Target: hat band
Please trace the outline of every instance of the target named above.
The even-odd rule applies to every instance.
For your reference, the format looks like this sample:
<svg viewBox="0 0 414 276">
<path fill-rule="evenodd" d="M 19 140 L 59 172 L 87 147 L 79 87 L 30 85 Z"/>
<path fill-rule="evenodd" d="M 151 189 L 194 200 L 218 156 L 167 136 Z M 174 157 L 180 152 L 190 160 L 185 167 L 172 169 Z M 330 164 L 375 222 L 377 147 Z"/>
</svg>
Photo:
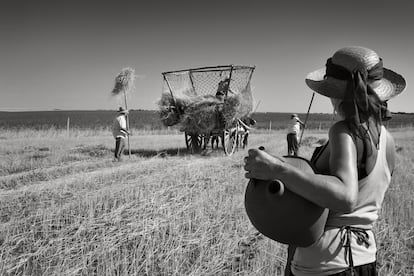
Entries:
<svg viewBox="0 0 414 276">
<path fill-rule="evenodd" d="M 369 70 L 367 70 L 364 68 L 358 68 L 352 71 L 352 72 L 343 66 L 332 63 L 332 58 L 328 58 L 326 65 L 326 72 L 325 77 L 330 76 L 337 79 L 344 80 L 348 81 L 344 97 L 344 99 L 349 100 L 356 100 L 359 107 L 363 110 L 367 110 L 368 104 L 367 96 L 370 95 L 378 96 L 372 88 L 368 83 L 368 80 L 378 80 L 382 79 L 383 75 L 383 63 L 380 57 L 380 61 Z"/>
<path fill-rule="evenodd" d="M 368 110 L 368 95 L 371 95 L 379 99 L 379 97 L 368 83 L 368 80 L 378 80 L 382 79 L 383 75 L 383 64 L 382 59 L 375 65 L 369 70 L 366 70 L 366 68 L 358 68 L 352 71 L 342 66 L 332 63 L 332 58 L 328 58 L 326 65 L 326 72 L 325 77 L 330 76 L 334 78 L 347 81 L 346 92 L 345 90 L 344 101 L 353 101 L 353 114 L 351 119 L 357 124 L 361 123 L 361 118 L 360 118 L 358 109 L 359 109 L 365 112 Z"/>
<path fill-rule="evenodd" d="M 352 72 L 343 66 L 332 63 L 332 58 L 327 59 L 326 68 L 325 78 L 328 76 L 334 77 L 334 78 L 342 80 L 352 80 L 353 78 L 353 74 L 357 71 L 362 74 L 365 80 L 379 80 L 383 78 L 383 63 L 381 58 L 380 57 L 380 61 L 369 70 L 367 70 L 364 68 L 356 69 Z"/>
</svg>

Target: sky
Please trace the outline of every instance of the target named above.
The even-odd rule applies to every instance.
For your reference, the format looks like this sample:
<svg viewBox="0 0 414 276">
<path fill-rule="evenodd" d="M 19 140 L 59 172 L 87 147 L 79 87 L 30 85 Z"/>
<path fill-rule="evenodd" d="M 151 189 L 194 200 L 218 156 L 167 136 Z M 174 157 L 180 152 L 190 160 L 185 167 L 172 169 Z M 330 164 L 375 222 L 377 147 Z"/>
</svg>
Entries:
<svg viewBox="0 0 414 276">
<path fill-rule="evenodd" d="M 308 73 L 324 66 L 327 58 L 331 57 L 336 50 L 345 46 L 356 45 L 373 49 L 383 58 L 384 66 L 403 75 L 407 82 L 406 91 L 388 103 L 392 112 L 414 112 L 414 96 L 409 85 L 414 77 L 414 21 L 412 1 L 312 0 L 267 1 L 257 0 L 181 0 L 115 1 L 99 0 L 44 1 L 0 0 L 0 111 L 47 110 L 76 110 L 117 109 L 121 100 L 110 96 L 115 77 L 124 67 L 133 67 L 137 76 L 134 89 L 128 97 L 128 108 L 157 110 L 156 101 L 160 98 L 162 90 L 162 72 L 189 68 L 230 64 L 256 66 L 251 83 L 258 112 L 284 112 L 307 113 L 313 92 L 306 86 L 304 79 Z M 311 107 L 311 112 L 331 113 L 332 109 L 330 102 L 322 96 L 316 94 Z"/>
</svg>

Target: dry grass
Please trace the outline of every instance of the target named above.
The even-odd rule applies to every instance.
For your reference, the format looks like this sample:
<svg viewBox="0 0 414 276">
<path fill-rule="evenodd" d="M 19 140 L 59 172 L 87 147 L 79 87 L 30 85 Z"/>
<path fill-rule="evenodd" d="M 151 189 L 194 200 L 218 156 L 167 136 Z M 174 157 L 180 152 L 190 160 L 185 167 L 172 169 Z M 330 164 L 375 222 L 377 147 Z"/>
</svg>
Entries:
<svg viewBox="0 0 414 276">
<path fill-rule="evenodd" d="M 243 200 L 246 183 L 241 162 L 245 152 L 241 150 L 231 157 L 224 157 L 221 152 L 213 152 L 210 156 L 190 155 L 185 153 L 183 135 L 149 135 L 136 131 L 131 140 L 132 158 L 126 156 L 123 163 L 112 162 L 113 140 L 109 131 L 90 135 L 86 133 L 68 137 L 64 133 L 50 136 L 41 133 L 30 138 L 20 133 L 17 139 L 1 140 L 0 153 L 6 157 L 0 164 L 1 173 L 0 180 L 0 275 L 282 275 L 285 256 L 285 246 L 269 240 L 258 234 L 251 225 L 245 213 Z M 376 226 L 379 250 L 378 257 L 380 275 L 412 275 L 414 271 L 414 221 L 414 187 L 413 149 L 414 131 L 395 133 L 398 149 L 397 170 L 393 178 L 393 182 L 385 200 L 382 215 Z M 281 132 L 251 134 L 251 147 L 263 145 L 271 152 L 278 155 L 285 154 L 285 134 Z M 311 156 L 311 142 L 325 136 L 320 133 L 308 134 L 301 153 L 305 156 Z"/>
</svg>

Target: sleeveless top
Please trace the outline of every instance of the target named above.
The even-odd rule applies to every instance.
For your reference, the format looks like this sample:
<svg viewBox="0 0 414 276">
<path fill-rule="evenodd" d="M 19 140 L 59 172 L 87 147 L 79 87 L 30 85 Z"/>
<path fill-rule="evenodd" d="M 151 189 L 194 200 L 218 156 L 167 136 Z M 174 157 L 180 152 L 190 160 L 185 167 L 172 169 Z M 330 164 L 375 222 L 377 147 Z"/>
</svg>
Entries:
<svg viewBox="0 0 414 276">
<path fill-rule="evenodd" d="M 377 157 L 374 167 L 370 173 L 364 178 L 358 181 L 358 185 L 359 189 L 356 207 L 353 212 L 347 214 L 330 211 L 328 217 L 324 232 L 320 239 L 310 246 L 305 248 L 297 247 L 291 264 L 291 270 L 295 276 L 310 275 L 329 275 L 341 272 L 353 267 L 374 262 L 376 259 L 376 245 L 374 235 L 372 231 L 373 226 L 378 217 L 378 213 L 380 209 L 387 189 L 391 180 L 391 173 L 389 169 L 386 157 L 387 135 L 386 129 L 382 125 L 381 130 L 379 146 Z"/>
</svg>

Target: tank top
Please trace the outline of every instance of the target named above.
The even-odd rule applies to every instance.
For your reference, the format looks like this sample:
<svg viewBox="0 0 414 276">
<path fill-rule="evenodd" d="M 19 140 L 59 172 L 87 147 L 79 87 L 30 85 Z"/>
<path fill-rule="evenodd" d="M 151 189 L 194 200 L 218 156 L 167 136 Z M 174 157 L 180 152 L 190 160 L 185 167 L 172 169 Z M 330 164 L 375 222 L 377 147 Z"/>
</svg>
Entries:
<svg viewBox="0 0 414 276">
<path fill-rule="evenodd" d="M 315 243 L 305 248 L 297 247 L 292 262 L 291 270 L 295 276 L 314 275 L 328 275 L 341 272 L 351 267 L 371 263 L 376 260 L 376 245 L 374 235 L 372 231 L 373 226 L 378 217 L 378 213 L 380 209 L 387 189 L 391 180 L 391 173 L 389 169 L 386 157 L 387 137 L 387 131 L 383 125 L 381 130 L 379 146 L 377 157 L 374 167 L 370 173 L 364 178 L 358 181 L 359 192 L 356 207 L 353 212 L 347 214 L 331 211 L 329 213 L 324 233 Z"/>
</svg>

